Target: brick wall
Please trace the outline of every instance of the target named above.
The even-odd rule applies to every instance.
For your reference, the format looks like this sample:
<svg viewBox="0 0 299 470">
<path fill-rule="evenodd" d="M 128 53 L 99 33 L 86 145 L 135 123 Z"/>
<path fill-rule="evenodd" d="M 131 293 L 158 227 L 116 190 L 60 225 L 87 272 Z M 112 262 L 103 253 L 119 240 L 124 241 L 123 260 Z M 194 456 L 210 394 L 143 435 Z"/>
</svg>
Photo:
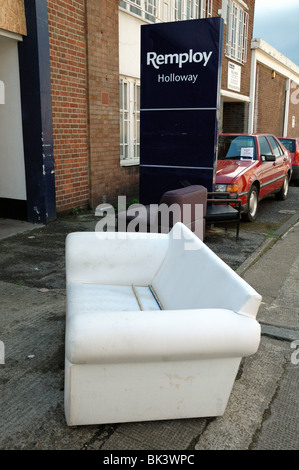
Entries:
<svg viewBox="0 0 299 470">
<path fill-rule="evenodd" d="M 255 122 L 254 131 L 260 133 L 272 133 L 277 136 L 281 136 L 283 134 L 283 130 L 285 106 L 285 99 L 286 79 L 276 72 L 276 78 L 272 79 L 271 74 L 272 70 L 259 63 L 257 66 L 257 76 L 255 110 Z"/>
<path fill-rule="evenodd" d="M 57 212 L 65 211 L 75 207 L 87 206 L 89 201 L 88 149 L 87 130 L 86 74 L 85 14 L 85 0 L 48 0 L 49 39 L 50 47 L 51 75 L 53 122 L 53 137 L 55 165 L 56 198 Z"/>
<path fill-rule="evenodd" d="M 67 211 L 75 207 L 95 207 L 104 201 L 115 203 L 118 195 L 125 195 L 129 198 L 138 197 L 139 167 L 122 168 L 120 164 L 119 131 L 119 74 L 118 51 L 118 0 L 48 0 L 49 35 L 50 47 L 54 150 L 57 212 Z"/>
<path fill-rule="evenodd" d="M 128 167 L 124 168 L 120 166 L 119 94 L 119 58 L 118 19 L 118 0 L 88 0 L 87 5 L 87 19 L 88 42 L 88 84 L 89 118 L 90 126 L 89 131 L 90 153 L 90 201 L 91 207 L 95 207 L 105 200 L 110 203 L 116 203 L 118 195 L 126 195 L 128 198 L 138 196 L 139 167 Z"/>
</svg>

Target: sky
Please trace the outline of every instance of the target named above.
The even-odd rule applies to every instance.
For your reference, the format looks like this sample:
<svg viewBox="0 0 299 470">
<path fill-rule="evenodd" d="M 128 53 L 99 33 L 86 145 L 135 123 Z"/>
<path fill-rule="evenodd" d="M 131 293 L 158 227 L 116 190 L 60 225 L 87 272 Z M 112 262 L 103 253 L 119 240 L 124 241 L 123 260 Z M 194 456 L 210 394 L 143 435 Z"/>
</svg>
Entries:
<svg viewBox="0 0 299 470">
<path fill-rule="evenodd" d="M 253 36 L 255 38 L 261 38 L 272 46 L 298 66 L 299 66 L 299 0 L 256 0 L 255 5 L 255 16 Z"/>
</svg>

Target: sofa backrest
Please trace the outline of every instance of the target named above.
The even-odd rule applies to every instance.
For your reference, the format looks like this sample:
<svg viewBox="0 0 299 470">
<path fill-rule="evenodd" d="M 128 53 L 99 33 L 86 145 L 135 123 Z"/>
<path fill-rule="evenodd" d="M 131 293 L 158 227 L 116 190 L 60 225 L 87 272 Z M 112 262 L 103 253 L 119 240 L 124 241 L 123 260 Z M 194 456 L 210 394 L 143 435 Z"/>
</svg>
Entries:
<svg viewBox="0 0 299 470">
<path fill-rule="evenodd" d="M 167 235 L 157 234 L 136 233 L 98 232 L 75 232 L 68 235 L 66 241 L 66 281 L 67 285 L 73 282 L 78 282 L 95 284 L 118 285 L 149 285 L 157 272 L 167 251 L 169 240 Z"/>
<path fill-rule="evenodd" d="M 239 276 L 200 240 L 186 227 L 178 222 L 169 234 L 170 239 L 167 253 L 161 266 L 152 283 L 153 287 L 165 309 L 186 309 L 209 308 L 220 308 L 232 310 L 250 317 L 255 318 L 261 301 L 261 296 L 246 282 Z"/>
</svg>

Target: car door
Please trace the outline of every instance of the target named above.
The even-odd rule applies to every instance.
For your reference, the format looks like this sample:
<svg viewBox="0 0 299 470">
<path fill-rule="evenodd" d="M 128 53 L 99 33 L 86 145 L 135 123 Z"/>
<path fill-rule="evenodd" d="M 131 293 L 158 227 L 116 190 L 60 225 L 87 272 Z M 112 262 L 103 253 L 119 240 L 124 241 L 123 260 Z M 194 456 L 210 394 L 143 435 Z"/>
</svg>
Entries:
<svg viewBox="0 0 299 470">
<path fill-rule="evenodd" d="M 285 154 L 283 152 L 280 146 L 277 142 L 274 136 L 269 135 L 267 137 L 269 141 L 276 159 L 274 163 L 275 171 L 275 173 L 273 181 L 273 185 L 274 189 L 278 189 L 282 186 L 286 172 L 286 164 L 287 158 Z"/>
<path fill-rule="evenodd" d="M 267 161 L 265 156 L 269 156 L 273 155 L 273 151 L 268 140 L 267 140 L 266 136 L 258 136 L 259 149 L 259 153 L 261 164 L 259 168 L 260 193 L 260 198 L 272 192 L 275 188 L 275 184 L 274 182 L 276 175 L 275 161 Z"/>
</svg>

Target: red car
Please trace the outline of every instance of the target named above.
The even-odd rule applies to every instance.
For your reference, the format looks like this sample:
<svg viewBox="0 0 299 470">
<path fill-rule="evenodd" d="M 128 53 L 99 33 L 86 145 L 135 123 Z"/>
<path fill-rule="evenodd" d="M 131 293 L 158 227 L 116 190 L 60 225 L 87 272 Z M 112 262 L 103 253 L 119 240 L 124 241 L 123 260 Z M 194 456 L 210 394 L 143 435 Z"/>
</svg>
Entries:
<svg viewBox="0 0 299 470">
<path fill-rule="evenodd" d="M 292 175 L 292 169 L 291 158 L 287 150 L 283 147 L 275 136 L 267 134 L 220 134 L 218 142 L 218 154 L 215 191 L 220 192 L 228 192 L 232 198 L 237 198 L 241 200 L 241 208 L 242 218 L 249 221 L 253 221 L 257 218 L 258 203 L 261 199 L 275 193 L 277 199 L 286 200 L 289 188 L 289 182 Z"/>
<path fill-rule="evenodd" d="M 298 187 L 299 183 L 299 138 L 290 138 L 286 137 L 284 138 L 279 138 L 279 140 L 289 152 L 291 156 L 292 166 L 293 172 L 292 176 L 292 180 Z"/>
</svg>

